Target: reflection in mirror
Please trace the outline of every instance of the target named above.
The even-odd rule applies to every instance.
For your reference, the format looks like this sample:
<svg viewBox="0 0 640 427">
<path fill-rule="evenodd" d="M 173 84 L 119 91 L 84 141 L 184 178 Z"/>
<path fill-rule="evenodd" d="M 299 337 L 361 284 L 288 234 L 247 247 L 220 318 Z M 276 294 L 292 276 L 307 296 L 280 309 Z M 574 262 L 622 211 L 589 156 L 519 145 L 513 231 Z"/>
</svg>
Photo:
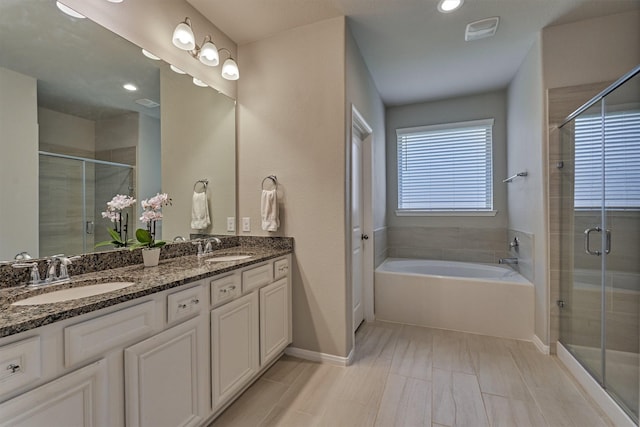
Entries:
<svg viewBox="0 0 640 427">
<path fill-rule="evenodd" d="M 33 0 L 1 0 L 0 8 L 0 147 L 3 153 L 0 162 L 0 260 L 12 260 L 16 254 L 25 251 L 35 258 L 61 253 L 69 255 L 96 251 L 94 244 L 110 239 L 106 229 L 113 225 L 100 214 L 115 194 L 131 195 L 139 201 L 162 191 L 173 191 L 174 206 L 165 208 L 164 228 L 188 236 L 190 232 L 190 207 L 193 184 L 173 186 L 169 182 L 180 177 L 206 178 L 220 185 L 209 187 L 209 203 L 213 224 L 200 233 L 226 234 L 226 217 L 235 215 L 235 102 L 209 88 L 194 88 L 190 76 L 174 74 L 167 64 L 144 57 L 139 48 L 87 19 L 74 18 L 60 12 L 53 1 Z M 194 123 L 206 123 L 210 133 L 198 135 L 210 161 L 191 165 L 190 156 L 203 156 L 200 149 L 189 150 Z M 163 171 L 161 157 L 165 151 L 180 143 L 183 169 Z M 139 224 L 140 204 L 136 203 L 128 212 L 130 238 Z M 173 91 L 161 94 L 161 74 L 171 78 Z M 176 94 L 189 92 L 193 100 L 175 99 Z M 124 89 L 126 83 L 134 84 L 136 90 Z M 175 235 L 156 236 L 171 241 Z M 172 118 L 173 111 L 181 112 L 179 119 Z M 179 142 L 174 135 L 183 135 Z M 227 167 L 217 167 L 222 161 Z"/>
</svg>

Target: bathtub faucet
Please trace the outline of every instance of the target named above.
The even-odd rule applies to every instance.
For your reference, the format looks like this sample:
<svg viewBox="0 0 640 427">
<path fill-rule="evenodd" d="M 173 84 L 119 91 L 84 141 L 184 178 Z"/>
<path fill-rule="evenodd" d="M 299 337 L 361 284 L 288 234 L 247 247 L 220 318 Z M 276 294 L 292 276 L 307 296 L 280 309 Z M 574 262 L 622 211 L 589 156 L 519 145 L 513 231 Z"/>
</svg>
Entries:
<svg viewBox="0 0 640 427">
<path fill-rule="evenodd" d="M 518 265 L 518 258 L 514 257 L 510 257 L 508 258 L 500 258 L 498 262 L 500 264 Z"/>
</svg>

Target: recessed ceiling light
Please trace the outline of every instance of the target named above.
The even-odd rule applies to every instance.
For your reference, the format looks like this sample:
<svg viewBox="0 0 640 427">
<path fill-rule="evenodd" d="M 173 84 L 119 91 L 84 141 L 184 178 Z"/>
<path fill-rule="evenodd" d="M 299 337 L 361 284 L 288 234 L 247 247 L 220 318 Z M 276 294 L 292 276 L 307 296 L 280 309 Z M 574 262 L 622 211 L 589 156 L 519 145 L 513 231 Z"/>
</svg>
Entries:
<svg viewBox="0 0 640 427">
<path fill-rule="evenodd" d="M 208 85 L 204 82 L 199 79 L 198 79 L 194 77 L 193 79 L 193 83 L 198 86 L 203 87 L 208 87 Z"/>
<path fill-rule="evenodd" d="M 124 86 L 122 87 L 128 91 L 137 91 L 138 89 L 134 84 L 130 83 L 127 83 L 123 85 Z"/>
<path fill-rule="evenodd" d="M 144 56 L 150 59 L 155 60 L 160 60 L 161 58 L 148 51 L 144 49 L 142 49 L 142 52 Z"/>
<path fill-rule="evenodd" d="M 464 2 L 464 0 L 440 0 L 437 6 L 438 10 L 442 13 L 449 13 L 461 7 Z"/>
<path fill-rule="evenodd" d="M 82 19 L 86 18 L 85 16 L 79 13 L 58 1 L 56 1 L 56 6 L 57 6 L 59 10 L 68 15 L 77 18 Z"/>
<path fill-rule="evenodd" d="M 179 74 L 186 74 L 186 72 L 175 66 L 171 64 L 170 67 L 171 70 Z"/>
<path fill-rule="evenodd" d="M 109 2 L 114 3 L 120 3 L 124 1 L 122 0 L 108 0 Z"/>
</svg>

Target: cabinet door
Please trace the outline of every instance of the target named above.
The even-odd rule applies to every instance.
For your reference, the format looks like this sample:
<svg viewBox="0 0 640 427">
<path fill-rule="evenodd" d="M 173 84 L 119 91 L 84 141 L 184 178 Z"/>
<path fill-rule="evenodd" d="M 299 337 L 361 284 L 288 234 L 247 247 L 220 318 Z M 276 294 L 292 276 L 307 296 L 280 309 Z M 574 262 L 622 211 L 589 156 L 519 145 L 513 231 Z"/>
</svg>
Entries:
<svg viewBox="0 0 640 427">
<path fill-rule="evenodd" d="M 107 388 L 107 362 L 103 359 L 92 364 L 54 380 L 33 390 L 0 404 L 0 427 L 88 427 L 109 426 Z"/>
<path fill-rule="evenodd" d="M 199 396 L 207 391 L 198 375 L 200 365 L 206 367 L 206 355 L 202 352 L 207 350 L 202 344 L 204 330 L 200 316 L 169 329 L 146 340 L 125 349 L 125 376 L 126 424 L 130 427 L 138 426 L 159 427 L 193 426 L 202 421 L 203 409 L 199 403 Z"/>
<path fill-rule="evenodd" d="M 288 283 L 288 279 L 284 278 L 272 284 L 260 289 L 260 349 L 261 367 L 273 360 L 277 355 L 281 353 L 290 342 L 290 295 Z"/>
<path fill-rule="evenodd" d="M 255 292 L 217 308 L 211 312 L 211 326 L 212 383 L 213 387 L 212 400 L 212 406 L 214 410 L 219 408 L 252 379 L 259 369 L 259 358 L 258 293 Z"/>
</svg>

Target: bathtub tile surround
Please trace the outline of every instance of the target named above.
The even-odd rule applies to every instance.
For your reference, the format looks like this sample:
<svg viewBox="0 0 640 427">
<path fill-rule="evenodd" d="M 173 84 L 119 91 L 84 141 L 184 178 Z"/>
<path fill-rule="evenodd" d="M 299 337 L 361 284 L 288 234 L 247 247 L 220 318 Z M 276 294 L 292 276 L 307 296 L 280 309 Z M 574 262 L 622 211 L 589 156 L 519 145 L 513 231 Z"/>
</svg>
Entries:
<svg viewBox="0 0 640 427">
<path fill-rule="evenodd" d="M 382 427 L 407 425 L 434 426 L 577 426 L 612 426 L 611 422 L 584 394 L 582 390 L 553 357 L 542 355 L 531 343 L 379 321 L 365 324 L 357 331 L 354 364 L 346 368 L 315 363 L 285 356 L 277 363 L 209 427 L 306 426 L 371 426 Z"/>
<path fill-rule="evenodd" d="M 534 273 L 535 269 L 534 260 L 534 235 L 530 233 L 509 229 L 507 231 L 507 242 L 510 243 L 514 241 L 514 237 L 518 239 L 518 247 L 513 247 L 507 246 L 509 250 L 509 256 L 518 258 L 518 264 L 510 266 L 517 271 L 531 282 L 534 282 Z"/>
<path fill-rule="evenodd" d="M 74 261 L 68 268 L 71 277 L 79 275 L 140 264 L 142 264 L 142 255 L 140 250 L 129 251 L 131 250 L 124 248 L 122 249 L 81 255 L 80 259 Z M 235 236 L 218 236 L 222 242 L 213 248 L 216 250 L 228 249 L 237 247 L 250 249 L 257 248 L 267 248 L 273 250 L 293 250 L 293 238 L 283 237 Z M 16 269 L 10 266 L 15 262 L 0 262 L 0 289 L 23 285 L 29 281 L 29 269 Z M 161 249 L 161 261 L 184 256 L 197 254 L 197 247 L 190 242 L 182 242 L 180 243 L 169 243 Z M 46 269 L 46 259 L 37 259 L 42 278 Z M 205 238 L 209 235 L 193 235 L 192 238 Z"/>
<path fill-rule="evenodd" d="M 374 268 L 378 267 L 388 256 L 388 232 L 387 227 L 383 227 L 378 229 L 374 230 Z"/>
<path fill-rule="evenodd" d="M 409 226 L 405 227 L 388 227 L 388 252 L 390 257 L 397 258 L 414 258 L 487 263 L 497 263 L 499 259 L 509 256 L 507 234 L 507 230 L 503 228 L 481 228 Z"/>
</svg>

